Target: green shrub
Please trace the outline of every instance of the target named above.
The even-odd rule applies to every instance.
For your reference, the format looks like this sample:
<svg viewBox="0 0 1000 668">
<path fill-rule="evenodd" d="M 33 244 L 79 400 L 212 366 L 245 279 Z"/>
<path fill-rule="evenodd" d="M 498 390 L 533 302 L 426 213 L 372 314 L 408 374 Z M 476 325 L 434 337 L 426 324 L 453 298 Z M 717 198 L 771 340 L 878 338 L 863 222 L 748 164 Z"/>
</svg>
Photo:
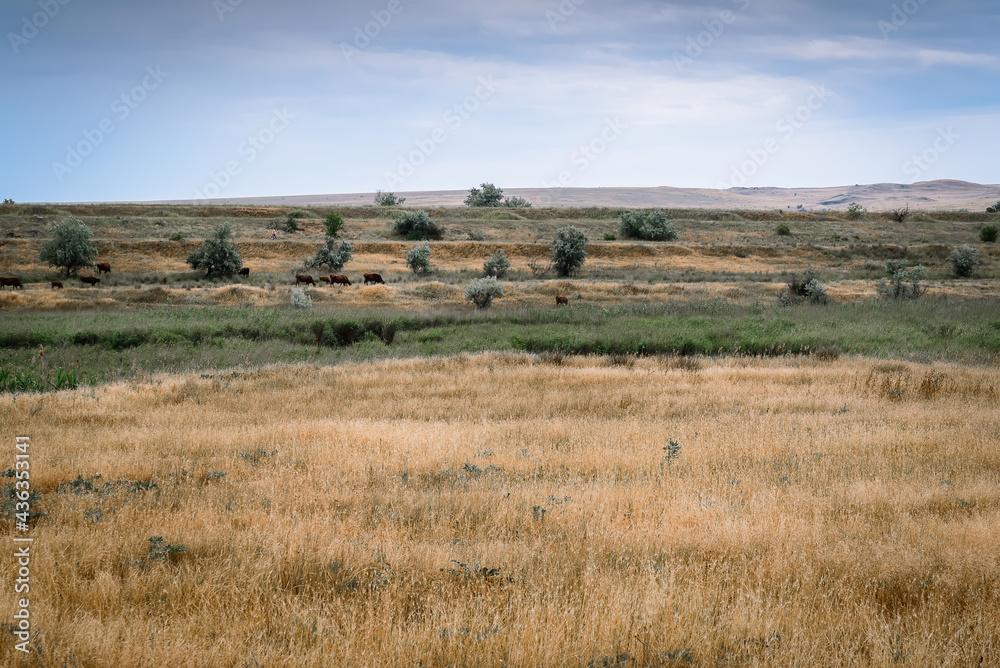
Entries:
<svg viewBox="0 0 1000 668">
<path fill-rule="evenodd" d="M 916 299 L 926 293 L 926 287 L 921 284 L 926 269 L 919 265 L 912 267 L 908 267 L 908 260 L 885 260 L 885 272 L 887 277 L 880 280 L 876 287 L 877 294 L 883 298 L 892 299 Z"/>
<path fill-rule="evenodd" d="M 39 253 L 39 259 L 43 262 L 56 267 L 65 269 L 67 276 L 81 268 L 92 266 L 97 258 L 98 252 L 91 244 L 92 232 L 82 221 L 74 218 L 67 218 L 53 226 L 52 239 L 41 246 Z"/>
<path fill-rule="evenodd" d="M 291 303 L 294 308 L 301 309 L 308 309 L 312 307 L 312 301 L 310 296 L 300 289 L 295 289 L 291 295 Z"/>
<path fill-rule="evenodd" d="M 589 240 L 583 232 L 574 226 L 568 226 L 558 230 L 554 241 L 551 247 L 551 253 L 552 263 L 560 276 L 568 276 L 580 268 L 585 262 L 587 255 L 585 247 Z"/>
<path fill-rule="evenodd" d="M 998 201 L 995 205 L 988 207 L 987 206 L 986 212 L 989 213 L 1000 213 L 1000 201 Z"/>
<path fill-rule="evenodd" d="M 326 237 L 337 237 L 343 228 L 343 217 L 339 213 L 331 211 L 327 215 L 324 221 L 324 225 L 326 229 Z"/>
<path fill-rule="evenodd" d="M 430 259 L 431 250 L 429 246 L 426 242 L 422 242 L 406 253 L 405 260 L 407 265 L 414 274 L 418 274 L 422 272 L 428 272 L 430 269 Z"/>
<path fill-rule="evenodd" d="M 623 238 L 638 239 L 649 241 L 672 241 L 678 239 L 678 233 L 661 209 L 647 210 L 633 210 L 622 212 L 620 216 L 620 227 L 619 232 Z"/>
<path fill-rule="evenodd" d="M 785 223 L 779 223 L 775 228 L 775 233 L 780 236 L 791 236 L 791 230 L 789 226 Z"/>
<path fill-rule="evenodd" d="M 353 259 L 353 245 L 347 241 L 343 241 L 338 244 L 336 239 L 331 236 L 327 236 L 324 244 L 312 259 L 307 260 L 305 263 L 307 267 L 314 267 L 318 268 L 327 267 L 333 272 L 340 271 L 346 263 Z"/>
<path fill-rule="evenodd" d="M 520 208 L 529 208 L 533 205 L 522 197 L 504 197 L 502 190 L 491 183 L 483 183 L 480 188 L 471 188 L 464 203 L 470 207 L 497 207 Z"/>
<path fill-rule="evenodd" d="M 378 189 L 375 194 L 374 201 L 377 206 L 384 206 L 388 207 L 397 206 L 402 206 L 406 198 L 398 197 L 393 192 L 384 192 Z"/>
<path fill-rule="evenodd" d="M 953 268 L 954 273 L 959 277 L 971 277 L 975 267 L 982 263 L 978 257 L 978 249 L 967 245 L 964 245 L 953 250 L 949 258 Z"/>
<path fill-rule="evenodd" d="M 613 241 L 617 240 L 617 236 L 613 233 L 604 233 L 603 238 L 604 241 Z"/>
<path fill-rule="evenodd" d="M 16 202 L 12 199 L 10 198 L 6 198 L 3 200 L 3 204 L 13 204 Z"/>
<path fill-rule="evenodd" d="M 811 303 L 823 304 L 827 303 L 828 299 L 827 294 L 827 287 L 818 281 L 814 273 L 808 272 L 800 279 L 797 275 L 793 275 L 787 284 L 789 298 L 793 300 L 798 299 L 808 299 Z"/>
<path fill-rule="evenodd" d="M 182 241 L 186 239 L 186 235 L 183 233 L 179 232 L 170 237 L 171 242 L 172 241 L 178 241 L 176 242 Z"/>
<path fill-rule="evenodd" d="M 511 264 L 503 249 L 492 254 L 483 266 L 484 272 L 487 276 L 499 278 L 503 278 L 510 269 Z"/>
<path fill-rule="evenodd" d="M 216 228 L 211 238 L 206 239 L 202 248 L 192 252 L 188 255 L 187 262 L 193 269 L 205 269 L 208 276 L 230 276 L 236 274 L 243 267 L 243 260 L 232 241 L 232 225 L 228 222 L 224 222 Z"/>
<path fill-rule="evenodd" d="M 996 243 L 998 239 L 998 227 L 995 225 L 987 225 L 980 229 L 980 240 L 984 243 Z"/>
<path fill-rule="evenodd" d="M 850 220 L 858 220 L 866 216 L 868 212 L 863 206 L 856 202 L 852 202 L 848 207 L 847 213 Z"/>
<path fill-rule="evenodd" d="M 429 215 L 422 210 L 406 211 L 395 221 L 395 233 L 411 240 L 441 239 L 444 234 L 436 223 L 430 219 Z"/>
<path fill-rule="evenodd" d="M 488 277 L 473 279 L 465 290 L 465 299 L 472 302 L 479 308 L 489 308 L 492 304 L 494 298 L 504 296 L 502 283 L 493 276 L 486 276 Z"/>
</svg>

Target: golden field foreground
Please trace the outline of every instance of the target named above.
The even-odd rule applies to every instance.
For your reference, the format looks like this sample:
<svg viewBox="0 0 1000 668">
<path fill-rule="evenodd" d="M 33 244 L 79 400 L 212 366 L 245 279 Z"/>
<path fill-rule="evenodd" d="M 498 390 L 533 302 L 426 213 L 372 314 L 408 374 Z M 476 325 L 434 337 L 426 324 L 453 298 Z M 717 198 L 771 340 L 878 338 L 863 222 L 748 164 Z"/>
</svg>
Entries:
<svg viewBox="0 0 1000 668">
<path fill-rule="evenodd" d="M 23 659 L 9 637 L 0 650 L 3 665 L 86 666 L 504 666 L 976 666 L 1000 665 L 1000 368 L 811 358 L 625 359 L 486 354 L 320 368 L 302 366 L 119 383 L 86 390 L 0 399 L 0 418 L 9 444 L 15 434 L 31 436 L 31 484 L 47 517 L 35 520 L 31 575 L 32 655 Z M 13 619 L 14 601 L 0 598 L 0 616 Z M 4 588 L 12 592 L 13 559 L 4 565 Z"/>
</svg>

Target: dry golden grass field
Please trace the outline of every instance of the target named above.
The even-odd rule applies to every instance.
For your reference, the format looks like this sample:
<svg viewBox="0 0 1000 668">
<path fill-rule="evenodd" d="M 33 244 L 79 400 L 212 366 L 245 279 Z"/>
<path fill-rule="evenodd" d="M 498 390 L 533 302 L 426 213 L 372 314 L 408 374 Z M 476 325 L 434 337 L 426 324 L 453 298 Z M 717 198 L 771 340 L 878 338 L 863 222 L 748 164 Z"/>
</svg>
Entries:
<svg viewBox="0 0 1000 668">
<path fill-rule="evenodd" d="M 22 658 L 8 635 L 0 649 L 2 665 L 75 666 L 1000 666 L 1000 368 L 990 367 L 803 358 L 602 358 L 487 354 L 440 359 L 398 360 L 334 367 L 295 366 L 147 379 L 0 401 L 4 433 L 31 435 L 31 485 L 38 493 L 31 572 L 32 655 Z M 12 620 L 14 601 L 0 596 L 0 617 Z M 8 557 L 3 587 L 12 586 Z"/>
</svg>

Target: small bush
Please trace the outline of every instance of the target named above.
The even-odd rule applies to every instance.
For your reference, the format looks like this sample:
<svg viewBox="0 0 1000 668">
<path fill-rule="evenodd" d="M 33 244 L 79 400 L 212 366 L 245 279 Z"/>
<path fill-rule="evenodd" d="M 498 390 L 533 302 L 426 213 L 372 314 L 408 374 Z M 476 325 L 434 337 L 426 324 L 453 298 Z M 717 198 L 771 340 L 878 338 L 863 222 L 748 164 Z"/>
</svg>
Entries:
<svg viewBox="0 0 1000 668">
<path fill-rule="evenodd" d="M 10 198 L 6 198 L 3 200 L 3 204 L 13 204 L 16 202 L 12 199 Z"/>
<path fill-rule="evenodd" d="M 171 242 L 172 241 L 178 241 L 176 242 L 182 241 L 186 239 L 186 235 L 183 233 L 179 233 L 179 232 L 170 237 Z"/>
<path fill-rule="evenodd" d="M 1000 213 L 1000 202 L 999 200 L 997 203 L 992 206 L 988 207 L 987 206 L 986 213 Z M 11 203 L 13 203 L 12 200 Z"/>
<path fill-rule="evenodd" d="M 886 260 L 885 265 L 886 278 L 881 279 L 876 285 L 877 294 L 881 297 L 889 299 L 916 299 L 926 293 L 926 287 L 921 284 L 926 269 L 919 265 L 909 268 L 907 260 Z"/>
<path fill-rule="evenodd" d="M 406 198 L 398 197 L 393 192 L 384 192 L 378 189 L 375 194 L 374 201 L 377 206 L 393 207 L 394 206 L 402 206 Z"/>
<path fill-rule="evenodd" d="M 791 230 L 789 226 L 785 223 L 779 223 L 775 228 L 775 233 L 779 236 L 791 236 Z"/>
<path fill-rule="evenodd" d="M 585 248 L 588 239 L 584 233 L 573 225 L 557 230 L 557 235 L 551 247 L 551 253 L 552 263 L 560 276 L 567 276 L 579 269 L 585 262 L 587 255 Z"/>
<path fill-rule="evenodd" d="M 898 207 L 889 211 L 889 215 L 892 220 L 898 223 L 905 223 L 910 215 L 910 211 L 907 203 L 906 207 L 900 208 Z"/>
<path fill-rule="evenodd" d="M 617 236 L 613 233 L 604 233 L 603 238 L 604 241 L 615 241 L 617 240 Z"/>
<path fill-rule="evenodd" d="M 343 228 L 343 217 L 338 212 L 330 211 L 325 218 L 324 223 L 326 231 L 326 236 L 336 238 Z"/>
<path fill-rule="evenodd" d="M 153 536 L 148 539 L 149 545 L 149 551 L 148 558 L 156 560 L 166 560 L 173 559 L 175 555 L 188 551 L 183 544 L 177 545 L 166 543 L 162 536 Z"/>
<path fill-rule="evenodd" d="M 486 276 L 499 278 L 503 278 L 510 269 L 511 264 L 503 249 L 492 254 L 484 264 L 483 268 Z"/>
<path fill-rule="evenodd" d="M 987 225 L 980 229 L 980 240 L 984 243 L 996 243 L 998 239 L 998 227 L 995 225 Z"/>
<path fill-rule="evenodd" d="M 975 267 L 982 263 L 978 257 L 978 249 L 965 245 L 953 250 L 949 258 L 953 268 L 954 273 L 959 277 L 971 277 Z"/>
<path fill-rule="evenodd" d="M 346 263 L 353 259 L 353 245 L 346 241 L 342 241 L 338 246 L 335 238 L 331 236 L 327 236 L 324 246 L 320 248 L 315 256 L 305 262 L 307 267 L 317 267 L 315 268 L 328 267 L 332 272 L 340 271 Z"/>
<path fill-rule="evenodd" d="M 407 265 L 414 274 L 417 274 L 430 271 L 430 259 L 431 250 L 428 243 L 424 242 L 417 245 L 412 249 L 406 253 L 405 260 Z"/>
<path fill-rule="evenodd" d="M 811 303 L 824 304 L 828 303 L 827 291 L 827 287 L 818 281 L 815 275 L 810 272 L 800 279 L 797 275 L 793 275 L 788 284 L 788 295 L 791 300 L 802 299 L 808 299 Z"/>
<path fill-rule="evenodd" d="M 812 278 L 805 286 L 805 290 L 811 303 L 826 304 L 828 300 L 827 293 L 827 288 L 815 278 Z"/>
<path fill-rule="evenodd" d="M 291 295 L 291 303 L 294 308 L 303 309 L 307 309 L 312 308 L 312 301 L 310 296 L 300 289 L 295 289 Z"/>
<path fill-rule="evenodd" d="M 866 216 L 868 212 L 863 206 L 856 202 L 852 202 L 848 207 L 847 213 L 850 220 L 858 220 Z"/>
<path fill-rule="evenodd" d="M 504 197 L 502 189 L 498 188 L 491 183 L 482 183 L 480 188 L 471 188 L 464 203 L 470 207 L 496 207 L 519 208 L 529 208 L 533 205 L 522 197 Z"/>
<path fill-rule="evenodd" d="M 678 239 L 678 233 L 662 210 L 655 209 L 650 211 L 641 210 L 625 211 L 620 216 L 620 227 L 619 232 L 623 238 L 637 239 L 649 241 L 672 241 Z"/>
<path fill-rule="evenodd" d="M 488 277 L 473 279 L 465 290 L 465 299 L 472 302 L 479 308 L 489 308 L 492 304 L 494 298 L 504 296 L 503 285 L 493 276 L 486 276 Z"/>
<path fill-rule="evenodd" d="M 435 222 L 431 220 L 428 214 L 422 210 L 404 212 L 395 222 L 395 233 L 411 240 L 425 240 L 430 239 L 437 240 L 442 238 L 443 232 Z"/>
</svg>

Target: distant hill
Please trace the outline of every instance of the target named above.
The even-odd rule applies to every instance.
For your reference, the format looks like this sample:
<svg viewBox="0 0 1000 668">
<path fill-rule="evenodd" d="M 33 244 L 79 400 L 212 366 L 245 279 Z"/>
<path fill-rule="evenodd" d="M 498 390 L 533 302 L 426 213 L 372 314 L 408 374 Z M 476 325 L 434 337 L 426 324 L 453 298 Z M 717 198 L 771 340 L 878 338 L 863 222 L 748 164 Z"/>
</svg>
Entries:
<svg viewBox="0 0 1000 668">
<path fill-rule="evenodd" d="M 960 210 L 981 211 L 1000 200 L 1000 185 L 985 185 L 955 180 L 936 180 L 911 184 L 885 183 L 836 187 L 808 188 L 777 188 L 771 187 L 719 189 L 659 187 L 637 188 L 504 188 L 505 196 L 520 196 L 540 207 L 652 207 L 675 208 L 818 210 L 844 210 L 853 201 L 871 210 L 885 210 L 908 204 L 912 210 Z M 372 203 L 374 193 L 309 195 L 235 198 L 200 201 L 215 203 L 297 206 L 340 205 L 363 205 Z M 406 199 L 405 205 L 419 207 L 462 206 L 468 190 L 396 192 Z M 197 200 L 176 200 L 162 203 L 195 203 Z"/>
</svg>

